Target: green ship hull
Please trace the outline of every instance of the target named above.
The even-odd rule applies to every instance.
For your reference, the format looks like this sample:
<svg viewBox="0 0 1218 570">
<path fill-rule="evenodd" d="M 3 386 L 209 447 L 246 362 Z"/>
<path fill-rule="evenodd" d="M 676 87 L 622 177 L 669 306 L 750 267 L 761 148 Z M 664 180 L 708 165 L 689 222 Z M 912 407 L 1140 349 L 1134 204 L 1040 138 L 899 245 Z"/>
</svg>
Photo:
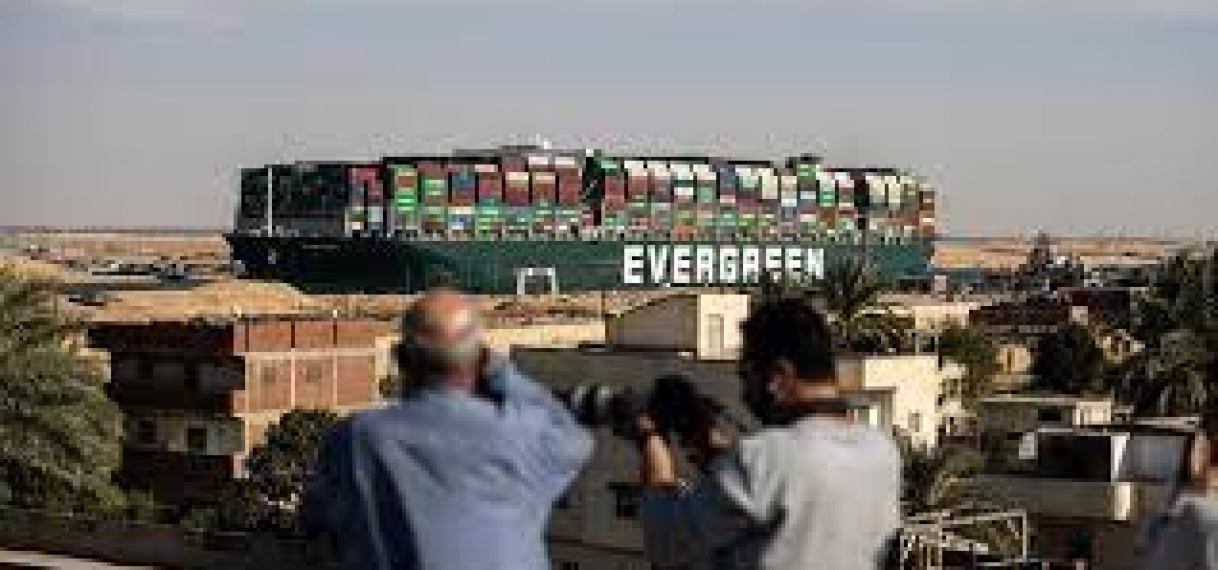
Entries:
<svg viewBox="0 0 1218 570">
<path fill-rule="evenodd" d="M 928 241 L 860 245 L 813 241 L 748 243 L 720 241 L 666 242 L 604 240 L 504 241 L 407 241 L 375 238 L 258 236 L 233 233 L 226 236 L 234 258 L 250 277 L 285 281 L 311 292 L 350 293 L 409 293 L 440 285 L 453 286 L 470 292 L 506 295 L 524 290 L 561 292 L 678 286 L 732 286 L 754 281 L 759 272 L 778 272 L 791 275 L 814 275 L 825 266 L 846 258 L 866 256 L 889 279 L 926 276 L 934 246 Z"/>
</svg>

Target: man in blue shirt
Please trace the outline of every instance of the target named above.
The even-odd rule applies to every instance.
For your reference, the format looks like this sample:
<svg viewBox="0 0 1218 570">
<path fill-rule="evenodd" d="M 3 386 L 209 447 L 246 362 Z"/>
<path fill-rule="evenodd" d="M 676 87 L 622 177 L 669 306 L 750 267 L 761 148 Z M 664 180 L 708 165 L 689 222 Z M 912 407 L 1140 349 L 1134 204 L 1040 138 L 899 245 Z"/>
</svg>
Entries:
<svg viewBox="0 0 1218 570">
<path fill-rule="evenodd" d="M 483 344 L 481 323 L 472 302 L 458 292 L 442 291 L 427 294 L 404 314 L 398 356 L 404 382 L 414 383 L 399 402 L 385 408 L 355 413 L 343 422 L 327 442 L 305 501 L 306 520 L 331 534 L 340 565 L 353 569 L 500 570 L 541 570 L 549 567 L 543 536 L 552 505 L 572 481 L 593 450 L 591 437 L 547 390 L 518 373 L 505 358 L 493 358 Z"/>
</svg>

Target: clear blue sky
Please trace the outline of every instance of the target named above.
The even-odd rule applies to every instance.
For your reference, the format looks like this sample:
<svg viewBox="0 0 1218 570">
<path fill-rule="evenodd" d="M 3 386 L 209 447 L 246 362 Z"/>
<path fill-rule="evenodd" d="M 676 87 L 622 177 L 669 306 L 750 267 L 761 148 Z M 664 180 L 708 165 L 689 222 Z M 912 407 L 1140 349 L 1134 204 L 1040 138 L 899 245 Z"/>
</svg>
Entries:
<svg viewBox="0 0 1218 570">
<path fill-rule="evenodd" d="M 296 158 L 357 158 L 524 140 L 539 132 L 561 145 L 595 145 L 630 151 L 698 150 L 774 157 L 805 150 L 823 151 L 830 162 L 904 165 L 926 172 L 944 191 L 942 219 L 950 233 L 1029 233 L 1039 228 L 1062 234 L 1215 235 L 1218 221 L 1218 3 L 1213 0 L 454 0 L 430 3 L 409 0 L 2 0 L 0 9 L 0 224 L 67 224 L 224 226 L 230 222 L 235 167 Z"/>
</svg>

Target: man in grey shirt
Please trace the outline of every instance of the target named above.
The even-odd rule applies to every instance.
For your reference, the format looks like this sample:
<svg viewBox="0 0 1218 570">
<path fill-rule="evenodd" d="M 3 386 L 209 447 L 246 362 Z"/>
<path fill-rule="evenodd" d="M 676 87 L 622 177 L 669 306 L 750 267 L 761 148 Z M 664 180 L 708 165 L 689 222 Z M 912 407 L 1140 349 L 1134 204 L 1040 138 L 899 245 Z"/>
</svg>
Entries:
<svg viewBox="0 0 1218 570">
<path fill-rule="evenodd" d="M 802 300 L 786 299 L 759 305 L 744 324 L 740 372 L 745 403 L 766 427 L 732 444 L 708 427 L 694 456 L 703 474 L 689 485 L 678 481 L 671 447 L 647 417 L 641 421 L 641 479 L 646 492 L 641 512 L 648 556 L 658 568 L 826 569 L 831 570 L 873 569 L 884 566 L 892 555 L 899 526 L 900 462 L 898 447 L 885 433 L 851 420 L 851 404 L 837 389 L 832 335 L 822 315 Z"/>
</svg>

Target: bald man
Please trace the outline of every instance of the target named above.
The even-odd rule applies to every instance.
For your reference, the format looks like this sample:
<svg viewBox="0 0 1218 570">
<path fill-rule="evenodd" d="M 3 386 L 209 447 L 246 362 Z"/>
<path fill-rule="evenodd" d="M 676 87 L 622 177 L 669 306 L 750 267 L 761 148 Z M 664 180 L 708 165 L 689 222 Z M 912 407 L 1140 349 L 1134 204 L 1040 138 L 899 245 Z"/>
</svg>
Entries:
<svg viewBox="0 0 1218 570">
<path fill-rule="evenodd" d="M 592 438 L 548 391 L 521 375 L 505 358 L 493 357 L 485 348 L 479 315 L 470 300 L 455 291 L 429 292 L 404 314 L 398 357 L 405 383 L 411 386 L 396 403 L 386 408 L 359 412 L 346 419 L 327 442 L 305 501 L 306 521 L 314 528 L 329 531 L 342 567 L 352 569 L 503 570 L 541 570 L 549 567 L 543 537 L 552 505 L 572 481 L 591 453 Z"/>
</svg>

